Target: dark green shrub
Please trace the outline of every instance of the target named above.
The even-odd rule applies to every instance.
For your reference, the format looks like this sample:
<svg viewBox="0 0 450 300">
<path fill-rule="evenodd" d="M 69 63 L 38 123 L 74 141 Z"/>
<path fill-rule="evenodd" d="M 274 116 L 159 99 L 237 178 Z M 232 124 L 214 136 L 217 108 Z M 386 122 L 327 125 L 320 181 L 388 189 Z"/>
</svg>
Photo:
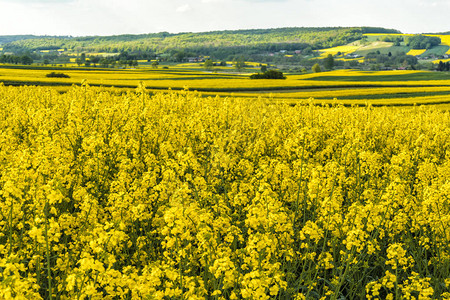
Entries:
<svg viewBox="0 0 450 300">
<path fill-rule="evenodd" d="M 62 73 L 50 72 L 52 73 L 47 74 L 46 77 L 53 78 L 70 78 L 70 76 L 66 74 Z"/>
<path fill-rule="evenodd" d="M 268 70 L 267 72 L 261 73 L 252 74 L 250 77 L 252 79 L 286 79 L 286 78 L 283 74 L 283 72 L 275 70 Z"/>
</svg>

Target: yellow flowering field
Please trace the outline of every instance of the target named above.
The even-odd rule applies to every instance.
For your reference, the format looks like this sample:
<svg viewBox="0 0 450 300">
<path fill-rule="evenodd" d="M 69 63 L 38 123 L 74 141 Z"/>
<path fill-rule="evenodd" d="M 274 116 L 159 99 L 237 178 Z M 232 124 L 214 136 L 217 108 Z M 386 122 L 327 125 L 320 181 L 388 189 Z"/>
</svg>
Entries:
<svg viewBox="0 0 450 300">
<path fill-rule="evenodd" d="M 388 108 L 299 105 L 277 104 L 260 99 L 205 97 L 190 91 L 149 94 L 142 85 L 134 91 L 120 92 L 110 88 L 74 86 L 63 95 L 48 87 L 7 87 L 0 85 L 0 299 L 374 299 L 450 299 L 450 115 L 449 111 L 423 107 Z"/>
<path fill-rule="evenodd" d="M 431 36 L 435 36 L 440 38 L 441 40 L 441 44 L 444 45 L 450 46 L 450 35 L 429 35 Z M 450 48 L 446 53 L 446 54 L 450 54 Z"/>
<path fill-rule="evenodd" d="M 81 80 L 86 80 L 93 85 L 110 86 L 133 89 L 143 81 L 148 88 L 157 90 L 180 89 L 187 87 L 191 90 L 196 90 L 215 93 L 220 92 L 235 92 L 239 93 L 253 91 L 282 91 L 300 89 L 310 89 L 319 88 L 328 90 L 338 88 L 378 87 L 383 88 L 403 86 L 419 87 L 450 86 L 450 81 L 446 76 L 433 81 L 429 79 L 436 75 L 432 72 L 403 70 L 393 71 L 369 71 L 347 70 L 336 70 L 328 72 L 288 75 L 286 80 L 269 79 L 265 80 L 250 80 L 248 74 L 213 73 L 201 71 L 192 71 L 183 67 L 167 69 L 151 69 L 147 68 L 118 70 L 114 69 L 100 69 L 82 70 L 75 68 L 63 68 L 58 71 L 67 74 L 71 78 L 50 78 L 45 76 L 52 71 L 45 69 L 26 69 L 10 67 L 0 67 L 0 81 L 8 85 L 40 85 L 57 86 L 70 88 L 72 84 L 80 84 Z M 419 74 L 421 78 L 415 78 Z M 360 75 L 360 79 L 354 80 Z"/>
<path fill-rule="evenodd" d="M 333 56 L 340 52 L 340 53 L 345 54 L 349 54 L 357 50 L 362 46 L 358 45 L 348 44 L 350 45 L 338 46 L 332 48 L 322 49 L 320 50 L 321 54 L 321 57 L 325 57 L 329 54 L 333 55 Z"/>
<path fill-rule="evenodd" d="M 202 95 L 207 95 L 212 96 L 216 95 L 225 96 L 254 97 L 257 95 L 262 96 L 268 96 L 275 99 L 291 99 L 293 100 L 315 98 L 335 98 L 340 100 L 355 96 L 362 99 L 365 97 L 376 95 L 393 95 L 394 100 L 396 95 L 402 95 L 409 94 L 413 95 L 419 93 L 428 93 L 430 97 L 435 93 L 446 92 L 450 93 L 450 86 L 423 86 L 421 87 L 385 87 L 349 88 L 319 89 L 303 90 L 271 91 L 265 91 L 231 93 L 229 92 L 202 92 Z"/>
<path fill-rule="evenodd" d="M 441 60 L 443 63 L 448 62 L 450 61 L 450 58 L 446 59 L 438 59 L 433 61 L 434 64 L 438 64 Z"/>
<path fill-rule="evenodd" d="M 407 55 L 418 56 L 422 54 L 426 51 L 428 50 L 426 49 L 410 49 L 412 50 L 408 50 L 410 51 L 405 54 Z"/>
</svg>

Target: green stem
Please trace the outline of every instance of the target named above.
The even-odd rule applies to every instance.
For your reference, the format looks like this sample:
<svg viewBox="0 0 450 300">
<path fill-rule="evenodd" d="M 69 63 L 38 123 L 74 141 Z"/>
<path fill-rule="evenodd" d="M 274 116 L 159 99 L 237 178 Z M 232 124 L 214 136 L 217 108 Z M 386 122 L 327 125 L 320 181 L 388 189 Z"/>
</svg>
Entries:
<svg viewBox="0 0 450 300">
<path fill-rule="evenodd" d="M 45 205 L 44 211 L 45 219 L 45 234 L 46 250 L 47 270 L 48 285 L 49 299 L 52 300 L 52 279 L 51 275 L 50 256 L 49 242 L 48 235 L 48 201 Z"/>
<path fill-rule="evenodd" d="M 396 277 L 395 288 L 395 299 L 398 299 L 396 300 L 400 299 L 398 293 L 398 260 L 396 260 L 396 266 L 395 273 Z"/>
<path fill-rule="evenodd" d="M 12 236 L 12 230 L 13 224 L 12 220 L 13 210 L 13 201 L 11 201 L 11 207 L 9 217 L 9 249 L 8 256 L 10 256 L 12 252 L 12 247 L 13 243 Z"/>
</svg>

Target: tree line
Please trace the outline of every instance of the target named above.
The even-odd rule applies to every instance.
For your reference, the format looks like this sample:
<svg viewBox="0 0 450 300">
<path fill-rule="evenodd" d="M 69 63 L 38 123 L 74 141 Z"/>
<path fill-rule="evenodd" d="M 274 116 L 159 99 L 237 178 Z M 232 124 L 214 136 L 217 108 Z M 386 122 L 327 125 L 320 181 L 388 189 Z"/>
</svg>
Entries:
<svg viewBox="0 0 450 300">
<path fill-rule="evenodd" d="M 412 48 L 413 49 L 430 49 L 441 44 L 441 40 L 439 37 L 429 36 L 419 35 L 416 35 L 412 36 L 406 37 L 405 41 L 406 45 Z"/>
<path fill-rule="evenodd" d="M 448 71 L 446 72 L 450 71 L 450 61 L 445 62 L 439 61 L 437 68 L 437 71 Z"/>
<path fill-rule="evenodd" d="M 257 47 L 257 50 L 266 49 L 271 45 L 282 44 L 284 48 L 289 44 L 307 44 L 314 48 L 322 48 L 338 46 L 360 39 L 363 33 L 361 28 L 339 28 L 289 28 L 224 31 L 219 31 L 199 33 L 187 33 L 173 34 L 165 33 L 142 35 L 124 35 L 108 37 L 83 37 L 79 38 L 67 37 L 54 37 L 19 40 L 4 44 L 5 51 L 16 53 L 49 49 L 65 49 L 80 52 L 106 52 L 110 53 L 131 52 L 147 52 L 166 53 L 178 49 L 186 49 L 193 52 L 198 52 L 196 50 L 233 48 L 240 47 Z"/>
<path fill-rule="evenodd" d="M 1 55 L 0 58 L 0 63 L 17 64 L 30 65 L 33 63 L 33 59 L 31 56 L 27 55 Z"/>
</svg>

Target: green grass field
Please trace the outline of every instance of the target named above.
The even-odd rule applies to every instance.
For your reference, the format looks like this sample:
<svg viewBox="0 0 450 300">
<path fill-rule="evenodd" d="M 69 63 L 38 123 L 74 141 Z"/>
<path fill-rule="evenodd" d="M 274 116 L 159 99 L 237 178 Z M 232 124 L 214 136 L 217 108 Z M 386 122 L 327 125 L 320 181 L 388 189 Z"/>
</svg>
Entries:
<svg viewBox="0 0 450 300">
<path fill-rule="evenodd" d="M 449 51 L 450 47 L 446 45 L 440 45 L 435 47 L 434 47 L 431 49 L 429 49 L 422 54 L 421 56 L 425 57 L 428 56 L 433 55 L 440 56 L 446 54 L 447 51 Z"/>
</svg>

